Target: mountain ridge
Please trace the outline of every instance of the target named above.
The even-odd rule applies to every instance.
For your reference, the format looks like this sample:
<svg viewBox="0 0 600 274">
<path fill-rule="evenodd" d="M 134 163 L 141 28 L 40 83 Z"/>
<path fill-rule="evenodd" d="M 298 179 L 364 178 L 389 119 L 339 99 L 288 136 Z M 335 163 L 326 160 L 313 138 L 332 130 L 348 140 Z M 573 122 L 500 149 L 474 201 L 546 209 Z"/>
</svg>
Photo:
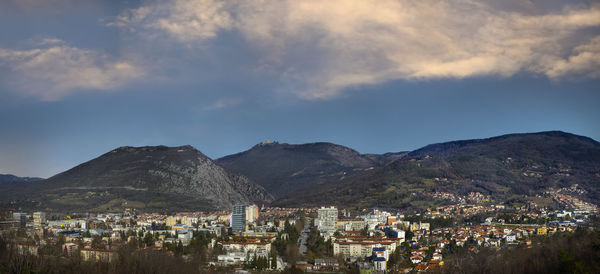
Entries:
<svg viewBox="0 0 600 274">
<path fill-rule="evenodd" d="M 327 181 L 342 178 L 346 176 L 377 165 L 373 160 L 348 147 L 327 142 L 320 142 L 301 144 L 291 144 L 267 141 L 260 143 L 245 151 L 220 158 L 216 160 L 217 163 L 227 169 L 245 176 L 264 187 L 276 196 L 289 193 L 303 189 L 316 186 Z"/>
<path fill-rule="evenodd" d="M 190 145 L 171 147 L 164 146 L 118 147 L 82 164 L 44 180 L 25 184 L 7 183 L 0 185 L 0 199 L 13 204 L 62 209 L 85 208 L 89 205 L 91 210 L 122 209 L 128 207 L 150 210 L 166 210 L 225 209 L 237 202 L 272 204 L 278 206 L 316 206 L 324 203 L 345 206 L 431 207 L 440 203 L 429 199 L 432 192 L 449 192 L 462 195 L 471 192 L 481 192 L 499 202 L 524 202 L 548 189 L 577 186 L 584 190 L 580 198 L 600 204 L 600 143 L 591 138 L 560 131 L 507 134 L 488 138 L 461 140 L 431 144 L 412 151 L 380 154 L 362 154 L 351 148 L 327 142 L 292 144 L 267 141 L 255 145 L 248 150 L 213 160 Z"/>
<path fill-rule="evenodd" d="M 387 165 L 337 181 L 325 184 L 319 189 L 310 190 L 299 195 L 291 195 L 279 199 L 273 203 L 279 205 L 315 205 L 324 201 L 341 205 L 360 204 L 366 206 L 380 205 L 396 207 L 425 206 L 435 203 L 424 202 L 428 197 L 414 194 L 431 193 L 437 191 L 464 194 L 471 191 L 488 194 L 500 201 L 522 200 L 526 196 L 534 196 L 546 189 L 572 186 L 576 184 L 585 189 L 586 194 L 581 197 L 595 203 L 600 203 L 600 143 L 590 138 L 559 131 L 510 134 L 488 138 L 454 141 L 428 145 L 410 152 Z"/>
<path fill-rule="evenodd" d="M 43 180 L 43 178 L 35 177 L 21 177 L 11 174 L 0 174 L 0 183 L 10 183 L 27 182 L 31 182 L 36 181 Z"/>
<path fill-rule="evenodd" d="M 272 201 L 272 197 L 268 192 L 241 175 L 230 173 L 214 163 L 211 159 L 190 145 L 176 147 L 158 146 L 133 147 L 129 146 L 119 147 L 61 173 L 31 185 L 26 189 L 16 189 L 11 196 L 27 200 L 27 195 L 22 191 L 39 193 L 37 199 L 31 199 L 42 206 L 57 207 L 68 209 L 79 206 L 95 209 L 134 207 L 152 209 L 168 208 L 179 209 L 227 209 L 236 202 L 259 203 Z"/>
</svg>

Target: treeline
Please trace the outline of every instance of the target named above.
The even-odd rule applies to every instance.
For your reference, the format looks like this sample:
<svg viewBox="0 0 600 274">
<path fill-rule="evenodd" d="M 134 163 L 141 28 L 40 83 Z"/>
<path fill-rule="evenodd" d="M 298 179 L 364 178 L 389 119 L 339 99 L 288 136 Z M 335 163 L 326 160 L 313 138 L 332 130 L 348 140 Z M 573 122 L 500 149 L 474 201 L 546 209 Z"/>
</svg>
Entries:
<svg viewBox="0 0 600 274">
<path fill-rule="evenodd" d="M 283 256 L 287 262 L 291 264 L 295 262 L 300 259 L 301 255 L 299 251 L 297 243 L 306 220 L 302 217 L 292 225 L 287 219 L 285 222 L 283 231 L 279 232 L 276 238 L 272 244 L 272 254 L 279 254 Z"/>
<path fill-rule="evenodd" d="M 113 262 L 105 262 L 85 261 L 77 254 L 69 257 L 41 254 L 43 255 L 33 255 L 20 253 L 15 246 L 2 241 L 0 245 L 0 273 L 113 273 L 197 273 L 211 271 L 208 269 L 201 269 L 197 263 L 184 260 L 183 258 L 159 252 L 138 252 L 125 247 L 119 250 L 117 259 Z"/>
<path fill-rule="evenodd" d="M 444 259 L 445 265 L 438 271 L 446 273 L 600 273 L 600 232 L 587 229 L 579 229 L 572 233 L 557 233 L 551 236 L 534 238 L 532 246 L 528 248 L 524 246 L 502 248 L 498 250 L 491 248 L 484 248 L 475 253 L 465 248 L 456 249 Z"/>
<path fill-rule="evenodd" d="M 38 254 L 32 255 L 22 251 L 8 239 L 15 238 L 15 232 L 8 232 L 0 236 L 0 273 L 195 273 L 208 272 L 216 270 L 207 267 L 206 262 L 213 259 L 223 251 L 218 248 L 214 249 L 207 248 L 211 235 L 206 235 L 202 233 L 196 233 L 190 244 L 184 248 L 174 244 L 176 251 L 171 253 L 169 248 L 161 251 L 145 249 L 141 249 L 137 241 L 132 241 L 123 245 L 117 249 L 115 258 L 112 262 L 90 261 L 84 261 L 78 251 L 68 257 L 62 249 L 62 245 L 65 241 L 64 236 L 60 235 L 46 245 L 39 248 Z"/>
<path fill-rule="evenodd" d="M 319 229 L 313 228 L 310 232 L 308 239 L 307 246 L 308 263 L 314 263 L 315 259 L 318 258 L 333 257 L 333 245 L 330 238 L 326 242 L 324 237 L 320 236 Z"/>
</svg>

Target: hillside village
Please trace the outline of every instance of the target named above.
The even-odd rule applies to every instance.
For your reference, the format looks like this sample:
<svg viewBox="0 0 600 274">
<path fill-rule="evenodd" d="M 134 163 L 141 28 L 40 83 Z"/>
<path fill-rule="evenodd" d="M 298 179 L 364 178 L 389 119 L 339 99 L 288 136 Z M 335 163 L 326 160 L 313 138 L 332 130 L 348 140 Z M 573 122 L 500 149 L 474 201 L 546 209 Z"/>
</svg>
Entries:
<svg viewBox="0 0 600 274">
<path fill-rule="evenodd" d="M 392 272 L 431 271 L 444 267 L 445 260 L 457 249 L 464 249 L 475 253 L 482 248 L 500 249 L 533 246 L 536 239 L 562 232 L 571 232 L 581 227 L 589 227 L 589 221 L 598 211 L 597 207 L 568 195 L 569 190 L 560 189 L 546 192 L 564 207 L 559 210 L 550 210 L 532 203 L 517 207 L 491 203 L 488 197 L 479 193 L 470 193 L 463 198 L 447 193 L 432 193 L 435 198 L 451 200 L 455 203 L 416 213 L 391 209 L 366 209 L 354 210 L 332 207 L 306 208 L 285 208 L 238 204 L 229 211 L 203 212 L 185 212 L 170 214 L 146 213 L 130 210 L 120 213 L 75 213 L 71 215 L 58 215 L 39 211 L 30 213 L 6 211 L 2 223 L 2 239 L 14 252 L 36 256 L 76 257 L 84 261 L 111 263 L 117 261 L 124 247 L 141 254 L 158 254 L 179 258 L 184 262 L 197 264 L 198 270 L 215 271 L 284 271 L 294 269 L 308 272 L 357 270 L 362 273 L 377 272 Z"/>
</svg>

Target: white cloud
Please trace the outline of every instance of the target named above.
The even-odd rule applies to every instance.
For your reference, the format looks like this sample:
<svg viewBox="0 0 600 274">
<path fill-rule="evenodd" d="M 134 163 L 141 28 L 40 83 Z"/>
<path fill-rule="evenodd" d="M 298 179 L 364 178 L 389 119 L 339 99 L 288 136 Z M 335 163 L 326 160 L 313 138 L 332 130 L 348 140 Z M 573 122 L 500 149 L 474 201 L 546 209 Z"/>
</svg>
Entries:
<svg viewBox="0 0 600 274">
<path fill-rule="evenodd" d="M 215 37 L 220 29 L 231 29 L 232 21 L 230 15 L 226 10 L 223 2 L 211 0 L 175 0 L 171 1 L 158 1 L 150 5 L 143 6 L 137 9 L 130 10 L 120 15 L 112 22 L 107 25 L 112 26 L 123 27 L 135 31 L 139 29 L 146 30 L 156 30 L 163 31 L 180 41 L 185 43 L 196 42 Z"/>
<path fill-rule="evenodd" d="M 511 1 L 501 5 L 493 1 L 457 0 L 416 0 L 398 1 L 394 0 L 260 1 L 173 0 L 169 1 L 151 1 L 139 8 L 123 14 L 111 24 L 135 31 L 142 31 L 150 38 L 157 31 L 168 34 L 186 44 L 203 43 L 208 39 L 216 37 L 223 30 L 234 30 L 244 36 L 248 43 L 261 54 L 256 69 L 279 73 L 290 89 L 305 98 L 330 98 L 353 86 L 375 84 L 397 79 L 419 80 L 443 78 L 462 78 L 486 75 L 509 77 L 522 71 L 540 74 L 556 79 L 574 74 L 598 78 L 598 42 L 594 39 L 588 43 L 591 36 L 597 36 L 597 29 L 600 25 L 600 4 L 570 6 L 564 5 L 557 9 L 537 8 L 533 1 Z"/>
<path fill-rule="evenodd" d="M 597 36 L 587 43 L 577 47 L 574 50 L 574 54 L 567 59 L 559 59 L 553 64 L 549 68 L 546 72 L 547 75 L 552 78 L 556 78 L 564 75 L 573 74 L 578 74 L 595 78 L 600 78 L 600 36 Z"/>
<path fill-rule="evenodd" d="M 44 100 L 56 100 L 74 91 L 87 89 L 104 90 L 109 90 L 117 88 L 143 75 L 143 70 L 130 62 L 122 60 L 117 60 L 97 51 L 72 47 L 57 39 L 45 39 L 39 48 L 24 50 L 0 49 L 0 66 L 8 68 L 10 79 L 8 84 L 23 92 L 40 97 Z"/>
</svg>

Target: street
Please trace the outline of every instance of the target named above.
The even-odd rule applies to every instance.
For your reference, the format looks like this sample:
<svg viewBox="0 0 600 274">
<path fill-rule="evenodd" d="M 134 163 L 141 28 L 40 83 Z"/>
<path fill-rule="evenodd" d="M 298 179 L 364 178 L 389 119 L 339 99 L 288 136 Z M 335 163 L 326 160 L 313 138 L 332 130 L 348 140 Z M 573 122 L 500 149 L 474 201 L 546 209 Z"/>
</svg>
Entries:
<svg viewBox="0 0 600 274">
<path fill-rule="evenodd" d="M 298 246 L 299 250 L 302 255 L 306 255 L 307 253 L 307 248 L 308 240 L 310 232 L 310 224 L 308 221 L 302 231 L 298 240 Z"/>
</svg>

